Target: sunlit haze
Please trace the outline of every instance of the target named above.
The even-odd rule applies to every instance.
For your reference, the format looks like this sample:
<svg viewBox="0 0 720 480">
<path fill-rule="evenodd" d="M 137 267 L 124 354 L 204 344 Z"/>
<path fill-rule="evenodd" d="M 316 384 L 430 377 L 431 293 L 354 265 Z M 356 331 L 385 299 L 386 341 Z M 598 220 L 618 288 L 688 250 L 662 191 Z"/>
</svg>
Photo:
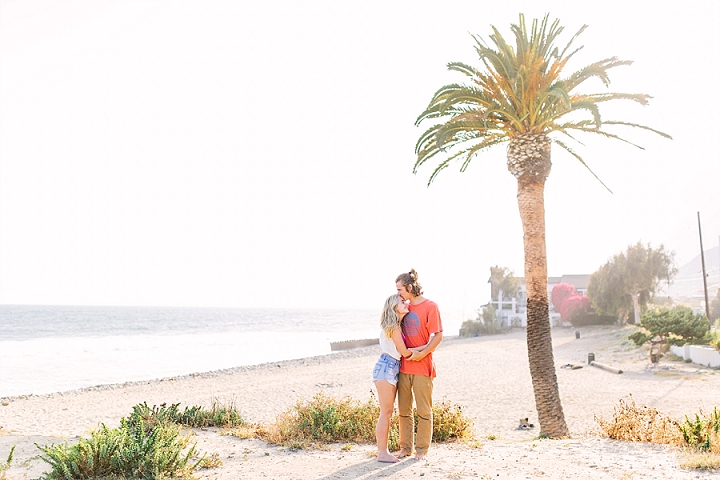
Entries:
<svg viewBox="0 0 720 480">
<path fill-rule="evenodd" d="M 509 39 L 509 27 L 523 11 L 528 19 L 550 14 L 565 26 L 561 47 L 584 23 L 590 26 L 576 42 L 583 46 L 569 70 L 612 56 L 635 61 L 632 66 L 613 69 L 610 90 L 594 83 L 593 90 L 651 94 L 654 98 L 646 108 L 633 103 L 604 106 L 603 118 L 645 124 L 674 136 L 672 141 L 635 129 L 612 130 L 646 149 L 611 140 L 590 137 L 573 146 L 613 193 L 609 193 L 577 160 L 555 146 L 546 191 L 548 273 L 554 275 L 590 273 L 629 245 L 641 240 L 676 252 L 676 264 L 686 263 L 699 254 L 697 211 L 701 214 L 705 248 L 717 247 L 720 236 L 719 162 L 715 116 L 720 109 L 720 43 L 717 38 L 720 1 L 692 1 L 669 5 L 613 1 L 594 4 L 571 2 L 439 2 L 235 1 L 74 1 L 4 0 L 0 12 L 0 304 L 380 308 L 385 297 L 394 292 L 396 275 L 415 267 L 427 296 L 446 309 L 471 311 L 487 301 L 489 266 L 500 264 L 523 276 L 523 249 L 515 181 L 505 166 L 504 146 L 477 157 L 464 174 L 454 164 L 426 187 L 433 165 L 412 174 L 415 141 L 425 128 L 413 124 L 439 86 L 464 80 L 446 69 L 448 61 L 476 62 L 471 33 L 487 38 L 493 24 Z"/>
</svg>

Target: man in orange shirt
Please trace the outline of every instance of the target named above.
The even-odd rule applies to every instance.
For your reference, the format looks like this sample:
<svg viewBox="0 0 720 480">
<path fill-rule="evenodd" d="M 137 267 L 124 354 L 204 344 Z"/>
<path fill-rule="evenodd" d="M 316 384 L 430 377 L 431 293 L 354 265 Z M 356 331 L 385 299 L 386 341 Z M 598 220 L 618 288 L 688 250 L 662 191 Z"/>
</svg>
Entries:
<svg viewBox="0 0 720 480">
<path fill-rule="evenodd" d="M 414 424 L 413 417 L 413 397 L 415 401 L 418 424 L 415 445 L 415 460 L 421 460 L 426 456 L 431 442 L 433 429 L 432 402 L 433 380 L 436 374 L 432 353 L 442 341 L 442 324 L 437 304 L 422 296 L 422 289 L 418 282 L 418 273 L 413 269 L 408 273 L 400 274 L 396 280 L 397 293 L 408 302 L 409 313 L 403 318 L 402 328 L 405 344 L 409 348 L 426 346 L 421 352 L 417 352 L 408 358 L 402 357 L 397 388 L 398 396 L 400 458 L 411 455 L 413 451 Z"/>
</svg>

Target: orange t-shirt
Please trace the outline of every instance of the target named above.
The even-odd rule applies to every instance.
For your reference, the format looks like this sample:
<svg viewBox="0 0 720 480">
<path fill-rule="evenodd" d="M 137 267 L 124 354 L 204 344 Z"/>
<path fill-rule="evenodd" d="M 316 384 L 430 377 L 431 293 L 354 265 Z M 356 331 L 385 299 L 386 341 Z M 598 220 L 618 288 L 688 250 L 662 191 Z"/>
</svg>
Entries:
<svg viewBox="0 0 720 480">
<path fill-rule="evenodd" d="M 430 300 L 426 299 L 416 305 L 408 305 L 409 313 L 403 318 L 402 325 L 402 330 L 405 343 L 408 348 L 424 346 L 430 341 L 430 335 L 442 332 L 442 327 L 441 320 L 437 304 Z M 432 378 L 436 377 L 435 365 L 432 356 L 432 352 L 418 362 L 408 360 L 404 357 L 401 358 L 400 372 L 408 374 L 428 376 Z"/>
</svg>

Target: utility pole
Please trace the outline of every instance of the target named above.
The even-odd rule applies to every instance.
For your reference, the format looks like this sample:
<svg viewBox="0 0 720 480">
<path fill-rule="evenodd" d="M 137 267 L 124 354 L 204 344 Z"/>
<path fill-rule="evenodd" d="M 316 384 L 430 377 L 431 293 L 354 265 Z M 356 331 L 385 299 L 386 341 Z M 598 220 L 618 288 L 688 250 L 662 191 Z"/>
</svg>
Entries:
<svg viewBox="0 0 720 480">
<path fill-rule="evenodd" d="M 707 279 L 705 267 L 704 250 L 703 248 L 702 237 L 700 218 L 700 213 L 698 210 L 697 214 L 698 218 L 698 224 L 700 244 L 701 253 L 702 275 L 703 279 L 704 291 L 705 305 L 706 315 L 708 319 L 710 318 L 709 307 L 708 293 L 707 286 Z"/>
</svg>

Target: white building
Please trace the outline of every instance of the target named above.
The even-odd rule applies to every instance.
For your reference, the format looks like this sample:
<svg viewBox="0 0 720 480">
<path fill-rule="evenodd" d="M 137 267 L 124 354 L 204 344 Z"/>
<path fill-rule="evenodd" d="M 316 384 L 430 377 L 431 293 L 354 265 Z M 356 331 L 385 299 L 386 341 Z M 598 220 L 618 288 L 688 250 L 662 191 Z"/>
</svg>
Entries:
<svg viewBox="0 0 720 480">
<path fill-rule="evenodd" d="M 501 326 L 527 327 L 527 303 L 526 288 L 524 277 L 520 278 L 521 285 L 516 295 L 511 298 L 506 298 L 501 288 L 499 289 L 498 298 L 493 299 L 488 303 L 496 309 L 496 316 L 501 320 Z M 560 325 L 560 313 L 554 311 L 551 299 L 551 293 L 554 286 L 560 283 L 566 283 L 574 286 L 577 292 L 583 295 L 587 295 L 587 288 L 589 281 L 590 275 L 582 274 L 577 275 L 564 275 L 560 277 L 548 277 L 548 294 L 550 321 L 551 325 Z"/>
</svg>

